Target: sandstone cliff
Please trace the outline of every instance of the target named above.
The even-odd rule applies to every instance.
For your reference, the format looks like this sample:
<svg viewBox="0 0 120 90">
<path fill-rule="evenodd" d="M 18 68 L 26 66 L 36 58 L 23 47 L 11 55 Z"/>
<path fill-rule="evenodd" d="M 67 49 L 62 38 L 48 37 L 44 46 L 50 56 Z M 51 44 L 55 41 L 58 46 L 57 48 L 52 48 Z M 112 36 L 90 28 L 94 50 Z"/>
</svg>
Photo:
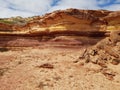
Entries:
<svg viewBox="0 0 120 90">
<path fill-rule="evenodd" d="M 29 18 L 24 20 L 23 18 L 21 19 L 22 18 L 17 19 L 19 23 L 21 20 L 21 23 L 23 22 L 24 24 L 20 24 L 16 23 L 5 24 L 5 20 L 3 23 L 0 23 L 0 34 L 23 34 L 21 35 L 26 34 L 43 34 L 60 33 L 64 33 L 64 32 L 68 33 L 85 32 L 83 31 L 92 32 L 105 32 L 113 30 L 119 30 L 120 28 L 119 23 L 120 23 L 119 19 L 120 15 L 120 12 L 119 11 L 115 11 L 97 10 L 86 10 L 72 9 L 69 9 L 65 10 L 61 10 L 55 11 L 51 13 L 49 13 L 43 16 L 37 16 Z M 11 20 L 14 21 L 14 20 L 15 19 Z M 9 20 L 8 18 L 7 21 Z"/>
</svg>

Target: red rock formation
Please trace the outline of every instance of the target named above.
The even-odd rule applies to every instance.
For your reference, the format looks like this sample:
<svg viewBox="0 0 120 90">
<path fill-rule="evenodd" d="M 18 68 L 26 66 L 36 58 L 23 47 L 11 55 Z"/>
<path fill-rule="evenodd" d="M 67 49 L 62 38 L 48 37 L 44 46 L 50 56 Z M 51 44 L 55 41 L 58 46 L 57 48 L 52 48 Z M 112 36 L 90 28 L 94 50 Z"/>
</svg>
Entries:
<svg viewBox="0 0 120 90">
<path fill-rule="evenodd" d="M 6 32 L 12 30 L 12 25 L 8 25 L 3 23 L 0 23 L 0 32 L 3 31 L 1 32 Z"/>
<path fill-rule="evenodd" d="M 61 32 L 63 33 L 67 31 L 68 32 L 74 31 L 81 32 L 87 31 L 91 32 L 98 31 L 107 31 L 115 29 L 118 30 L 120 28 L 119 25 L 119 20 L 118 20 L 120 16 L 119 13 L 119 11 L 115 11 L 97 10 L 84 10 L 72 9 L 68 9 L 66 10 L 61 10 L 55 11 L 51 13 L 49 13 L 41 17 L 39 17 L 39 16 L 32 19 L 26 24 L 22 26 L 20 25 L 16 25 L 0 24 L 0 30 L 6 30 L 6 31 L 10 30 L 14 30 L 14 32 L 4 32 L 7 34 L 39 34 L 48 33 L 46 34 L 57 32 Z M 4 34 L 2 33 L 0 32 L 0 34 Z"/>
<path fill-rule="evenodd" d="M 120 30 L 120 11 L 115 11 L 117 12 L 112 12 L 107 15 L 107 16 L 103 18 L 108 24 L 107 25 L 107 29 L 110 30 Z"/>
</svg>

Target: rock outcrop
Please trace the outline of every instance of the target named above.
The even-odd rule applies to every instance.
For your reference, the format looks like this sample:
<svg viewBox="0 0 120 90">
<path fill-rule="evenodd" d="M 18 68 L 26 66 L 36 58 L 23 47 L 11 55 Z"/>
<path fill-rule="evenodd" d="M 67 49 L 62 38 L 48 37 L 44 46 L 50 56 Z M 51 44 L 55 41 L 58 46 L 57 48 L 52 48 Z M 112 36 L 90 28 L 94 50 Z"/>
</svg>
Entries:
<svg viewBox="0 0 120 90">
<path fill-rule="evenodd" d="M 112 30 L 119 30 L 119 21 L 120 13 L 119 11 L 115 11 L 97 10 L 86 10 L 72 9 L 69 9 L 65 10 L 61 10 L 55 11 L 51 13 L 45 14 L 47 15 L 34 17 L 33 18 L 28 20 L 26 19 L 25 18 L 24 24 L 8 24 L 3 25 L 3 23 L 0 23 L 0 30 L 5 30 L 5 32 L 0 32 L 0 34 L 34 34 L 44 34 L 57 33 L 72 32 L 70 33 L 77 32 L 94 32 L 98 31 L 100 32 L 104 32 Z M 21 23 L 22 23 L 23 19 L 22 19 Z M 25 23 L 26 20 L 26 25 Z M 11 28 L 6 28 L 9 27 Z M 9 32 L 6 32 L 7 31 Z"/>
<path fill-rule="evenodd" d="M 105 31 L 105 27 L 102 27 L 106 25 L 106 21 L 105 21 L 101 19 L 100 18 L 104 15 L 107 15 L 105 14 L 102 15 L 102 11 L 85 10 L 69 9 L 68 10 L 62 11 L 56 11 L 52 13 L 47 14 L 44 16 L 40 18 L 42 19 L 34 20 L 25 25 L 22 29 L 22 30 L 26 30 L 30 33 L 34 33 L 32 34 L 44 32 L 45 33 L 58 33 L 63 32 L 61 33 L 68 32 L 78 32 L 76 33 L 81 32 L 88 31 L 92 32 L 102 30 L 100 31 Z M 108 13 L 110 12 L 104 11 L 103 10 L 103 14 L 104 12 Z M 97 11 L 99 15 L 97 17 Z M 101 13 L 101 17 L 100 16 Z"/>
<path fill-rule="evenodd" d="M 103 18 L 107 23 L 107 30 L 120 30 L 120 21 L 119 23 L 120 19 L 119 16 L 120 18 L 120 11 L 115 11 L 117 12 L 112 12 L 107 15 L 107 16 Z"/>
<path fill-rule="evenodd" d="M 77 38 L 75 37 L 74 37 L 74 41 L 78 42 L 79 41 L 85 44 L 87 43 L 87 44 L 89 43 L 96 44 L 98 39 L 98 41 L 109 35 L 111 31 L 115 31 L 120 29 L 120 20 L 119 22 L 120 13 L 119 11 L 115 11 L 99 10 L 86 10 L 72 9 L 69 9 L 65 10 L 60 10 L 49 13 L 43 16 L 37 16 L 29 18 L 23 18 L 19 17 L 7 19 L 0 19 L 0 36 L 1 34 L 0 41 L 0 45 L 3 46 L 8 46 L 8 43 L 11 47 L 12 45 L 15 46 L 16 46 L 15 44 L 19 44 L 18 46 L 24 46 L 30 45 L 31 47 L 31 44 L 28 45 L 28 43 L 25 44 L 25 42 L 30 42 L 31 38 L 33 38 L 36 40 L 33 40 L 34 45 L 40 45 L 39 41 L 47 41 L 50 39 L 52 39 L 60 36 L 77 36 Z M 91 37 L 98 37 L 100 37 L 95 40 L 91 39 L 91 38 L 88 40 L 89 39 L 84 40 L 79 38 L 80 36 Z M 89 42 L 93 40 L 93 43 L 91 42 Z M 10 42 L 14 42 L 14 44 L 13 43 Z M 22 44 L 24 42 L 24 45 Z M 23 42 L 21 43 L 19 42 Z M 16 39 L 13 39 L 14 38 Z M 3 43 L 4 42 L 6 43 Z"/>
<path fill-rule="evenodd" d="M 105 66 L 109 63 L 113 63 L 112 64 L 116 65 L 120 63 L 120 31 L 118 32 L 119 31 L 115 32 L 117 31 L 113 32 L 110 34 L 110 37 L 108 37 L 100 41 L 95 45 L 94 46 L 87 49 L 84 54 L 83 57 L 86 61 L 87 62 L 91 62 L 95 64 L 98 64 L 103 67 L 107 67 Z"/>
</svg>

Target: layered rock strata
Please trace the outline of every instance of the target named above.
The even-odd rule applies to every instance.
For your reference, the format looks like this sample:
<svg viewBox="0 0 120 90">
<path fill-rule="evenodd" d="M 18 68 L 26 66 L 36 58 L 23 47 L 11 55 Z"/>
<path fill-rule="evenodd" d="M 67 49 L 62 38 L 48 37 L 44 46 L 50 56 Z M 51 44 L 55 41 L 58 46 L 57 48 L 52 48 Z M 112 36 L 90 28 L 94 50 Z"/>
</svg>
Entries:
<svg viewBox="0 0 120 90">
<path fill-rule="evenodd" d="M 86 10 L 72 9 L 69 9 L 65 10 L 61 10 L 55 11 L 51 13 L 45 14 L 47 15 L 34 17 L 32 19 L 28 20 L 25 19 L 27 22 L 24 21 L 24 24 L 14 24 L 9 22 L 9 24 L 4 22 L 2 23 L 1 21 L 0 26 L 0 33 L 1 37 L 0 38 L 0 42 L 6 42 L 3 46 L 10 44 L 8 42 L 12 40 L 13 41 L 17 40 L 21 42 L 22 39 L 24 43 L 25 42 L 29 42 L 27 41 L 31 40 L 31 36 L 35 41 L 35 43 L 38 43 L 44 39 L 43 37 L 46 36 L 48 41 L 48 39 L 52 39 L 59 36 L 81 36 L 98 38 L 99 37 L 103 38 L 107 36 L 109 36 L 111 31 L 115 31 L 120 29 L 119 25 L 120 21 L 119 22 L 120 13 L 119 11 L 115 11 L 97 10 Z M 36 39 L 36 37 L 41 38 L 43 39 Z M 13 39 L 13 38 L 18 38 L 14 40 Z M 27 40 L 26 38 L 27 36 Z M 7 37 L 7 41 L 6 39 Z M 74 39 L 76 39 L 75 37 Z M 2 45 L 1 43 L 0 45 Z"/>
<path fill-rule="evenodd" d="M 92 32 L 97 31 L 104 31 L 115 30 L 119 30 L 119 11 L 115 11 L 97 10 L 84 10 L 72 9 L 68 9 L 66 10 L 60 10 L 50 13 L 49 13 L 45 15 L 34 19 L 34 18 L 28 22 L 24 25 L 18 25 L 12 24 L 12 25 L 0 23 L 0 30 L 1 30 L 0 34 L 33 34 L 46 33 L 50 34 L 49 33 L 61 32 L 64 33 L 64 31 L 70 32 L 73 31 L 84 32 L 88 31 Z M 4 32 L 5 31 L 7 32 Z"/>
</svg>

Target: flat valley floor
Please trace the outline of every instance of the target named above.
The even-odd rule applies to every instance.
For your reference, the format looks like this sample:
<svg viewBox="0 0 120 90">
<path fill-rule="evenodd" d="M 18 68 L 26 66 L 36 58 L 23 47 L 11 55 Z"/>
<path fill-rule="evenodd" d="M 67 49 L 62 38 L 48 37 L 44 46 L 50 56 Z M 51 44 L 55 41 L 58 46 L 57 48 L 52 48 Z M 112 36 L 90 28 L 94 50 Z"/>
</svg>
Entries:
<svg viewBox="0 0 120 90">
<path fill-rule="evenodd" d="M 109 64 L 108 67 L 116 72 L 115 76 L 112 79 L 109 74 L 106 76 L 102 73 L 100 72 L 101 68 L 99 65 L 91 63 L 84 63 L 84 60 L 80 60 L 79 58 L 81 51 L 85 50 L 86 47 L 67 48 L 61 47 L 63 48 L 57 47 L 51 47 L 47 46 L 49 47 L 41 47 L 33 48 L 35 47 L 30 47 L 23 49 L 10 49 L 9 51 L 1 52 L 0 53 L 0 90 L 120 90 L 120 63 L 119 65 L 115 65 Z M 111 72 L 108 69 L 108 73 Z"/>
</svg>

